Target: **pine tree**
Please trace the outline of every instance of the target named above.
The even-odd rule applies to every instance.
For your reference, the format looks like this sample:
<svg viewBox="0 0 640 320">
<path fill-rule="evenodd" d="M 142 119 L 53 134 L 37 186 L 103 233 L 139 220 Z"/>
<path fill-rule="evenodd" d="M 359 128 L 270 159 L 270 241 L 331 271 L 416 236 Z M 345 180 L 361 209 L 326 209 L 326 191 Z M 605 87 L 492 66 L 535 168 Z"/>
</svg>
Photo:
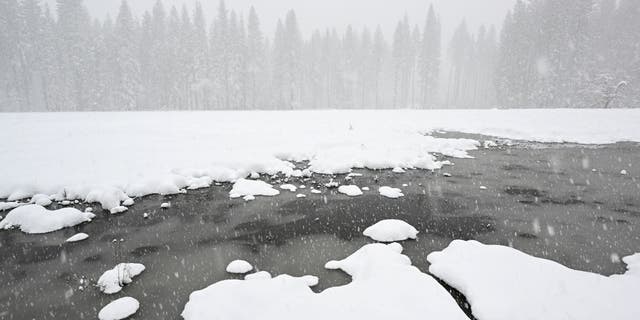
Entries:
<svg viewBox="0 0 640 320">
<path fill-rule="evenodd" d="M 419 59 L 419 72 L 422 96 L 421 103 L 423 107 L 433 107 L 437 101 L 438 87 L 440 67 L 441 37 L 441 27 L 435 12 L 433 5 L 430 5 L 424 29 Z"/>
</svg>

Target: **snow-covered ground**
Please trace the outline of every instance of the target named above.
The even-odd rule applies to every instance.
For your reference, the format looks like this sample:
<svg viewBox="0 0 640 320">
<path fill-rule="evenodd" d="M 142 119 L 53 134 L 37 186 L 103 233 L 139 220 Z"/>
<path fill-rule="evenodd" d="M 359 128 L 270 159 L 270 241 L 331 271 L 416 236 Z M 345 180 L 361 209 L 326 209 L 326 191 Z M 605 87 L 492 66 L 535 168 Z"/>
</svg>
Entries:
<svg viewBox="0 0 640 320">
<path fill-rule="evenodd" d="M 361 111 L 241 112 L 68 113 L 30 114 L 0 114 L 0 125 L 5 143 L 0 148 L 0 197 L 10 201 L 27 198 L 36 194 L 56 195 L 54 199 L 66 198 L 100 202 L 107 209 L 115 208 L 131 197 L 155 193 L 166 194 L 178 193 L 182 189 L 208 186 L 212 181 L 231 181 L 256 173 L 300 174 L 290 161 L 309 160 L 309 170 L 319 173 L 345 173 L 356 167 L 376 169 L 409 168 L 437 169 L 444 165 L 430 154 L 439 153 L 456 157 L 468 157 L 468 151 L 480 146 L 477 141 L 462 139 L 441 139 L 423 135 L 436 130 L 448 130 L 546 142 L 608 143 L 619 141 L 640 141 L 640 131 L 636 128 L 640 120 L 640 110 L 544 110 Z"/>
</svg>

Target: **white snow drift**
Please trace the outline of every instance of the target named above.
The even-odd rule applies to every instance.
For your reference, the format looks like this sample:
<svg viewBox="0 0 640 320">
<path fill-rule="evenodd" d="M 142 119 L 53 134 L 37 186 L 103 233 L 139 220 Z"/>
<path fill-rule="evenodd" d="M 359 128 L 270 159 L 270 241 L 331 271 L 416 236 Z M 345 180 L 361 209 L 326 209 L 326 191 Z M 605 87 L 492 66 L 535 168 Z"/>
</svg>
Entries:
<svg viewBox="0 0 640 320">
<path fill-rule="evenodd" d="M 366 245 L 344 260 L 328 262 L 326 267 L 330 269 L 340 269 L 352 276 L 352 282 L 344 286 L 329 288 L 318 294 L 308 288 L 317 284 L 318 279 L 312 276 L 296 277 L 281 275 L 273 278 L 267 273 L 250 277 L 246 280 L 227 280 L 216 283 L 202 290 L 192 293 L 182 313 L 183 318 L 187 320 L 228 319 L 240 320 L 271 319 L 310 319 L 315 320 L 338 319 L 365 319 L 369 320 L 406 319 L 468 319 L 450 295 L 435 279 L 412 266 L 409 258 L 401 254 L 402 246 L 396 243 L 390 245 L 378 244 Z"/>
<path fill-rule="evenodd" d="M 623 259 L 628 265 L 629 271 L 623 275 L 615 275 L 608 277 L 597 274 L 574 270 L 552 261 L 533 257 L 509 247 L 482 244 L 476 241 L 466 241 L 456 240 L 441 252 L 431 253 L 427 259 L 431 264 L 429 271 L 464 294 L 471 305 L 474 316 L 480 320 L 498 320 L 539 319 L 552 320 L 580 319 L 587 320 L 606 319 L 629 320 L 640 319 L 640 309 L 637 298 L 640 293 L 640 253 Z"/>
<path fill-rule="evenodd" d="M 363 235 L 367 236 L 374 240 L 382 242 L 388 242 L 403 241 L 409 239 L 416 239 L 418 232 L 414 227 L 404 221 L 395 219 L 389 219 L 378 222 L 364 230 Z"/>
<path fill-rule="evenodd" d="M 96 216 L 89 212 L 82 212 L 74 208 L 65 208 L 57 210 L 49 210 L 39 205 L 25 205 L 13 209 L 0 223 L 0 229 L 9 229 L 19 227 L 22 232 L 33 234 L 41 234 L 56 231 L 67 227 L 71 227 L 89 221 Z"/>
<path fill-rule="evenodd" d="M 354 168 L 388 169 L 397 168 L 439 169 L 444 163 L 433 158 L 434 153 L 457 157 L 468 157 L 468 151 L 476 149 L 480 144 L 474 140 L 436 138 L 424 135 L 435 130 L 461 131 L 507 138 L 551 142 L 604 143 L 622 141 L 640 141 L 640 109 L 610 110 L 544 110 L 324 111 L 274 112 L 151 112 L 129 113 L 56 113 L 0 114 L 0 125 L 5 143 L 0 149 L 0 198 L 10 201 L 26 199 L 36 194 L 53 195 L 56 200 L 61 198 L 98 202 L 107 210 L 120 206 L 127 199 L 154 193 L 174 194 L 183 189 L 205 187 L 213 181 L 232 182 L 253 173 L 270 175 L 280 172 L 286 175 L 318 173 L 348 173 Z M 296 169 L 292 161 L 309 160 L 309 168 Z"/>
<path fill-rule="evenodd" d="M 118 320 L 125 319 L 131 316 L 136 313 L 140 306 L 139 302 L 135 299 L 131 297 L 124 297 L 111 302 L 108 304 L 99 311 L 98 316 L 99 320 Z"/>
<path fill-rule="evenodd" d="M 112 269 L 105 272 L 103 274 L 98 280 L 97 284 L 100 290 L 101 291 L 107 294 L 112 294 L 120 292 L 124 286 L 132 282 L 134 277 L 135 277 L 142 273 L 145 269 L 144 265 L 136 263 L 120 263 Z"/>
</svg>

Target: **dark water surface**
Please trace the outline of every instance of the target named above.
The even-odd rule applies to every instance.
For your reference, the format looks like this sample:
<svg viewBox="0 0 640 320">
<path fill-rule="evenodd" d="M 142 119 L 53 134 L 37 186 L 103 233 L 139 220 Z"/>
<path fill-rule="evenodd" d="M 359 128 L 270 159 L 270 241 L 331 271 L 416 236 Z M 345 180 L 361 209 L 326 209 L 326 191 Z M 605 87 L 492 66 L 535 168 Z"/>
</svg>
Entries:
<svg viewBox="0 0 640 320">
<path fill-rule="evenodd" d="M 351 279 L 342 272 L 325 270 L 323 266 L 328 260 L 344 258 L 371 240 L 360 235 L 366 227 L 382 219 L 397 218 L 407 221 L 420 231 L 419 240 L 402 243 L 406 254 L 421 271 L 429 269 L 426 257 L 431 251 L 444 249 L 452 239 L 475 239 L 488 244 L 508 245 L 533 255 L 554 260 L 572 268 L 608 275 L 625 272 L 625 266 L 616 259 L 640 251 L 640 146 L 631 142 L 605 146 L 517 144 L 472 152 L 476 159 L 451 159 L 456 164 L 439 171 L 409 171 L 402 175 L 388 171 L 356 170 L 365 176 L 353 178 L 356 185 L 372 188 L 362 197 L 350 198 L 320 186 L 330 180 L 329 176 L 315 176 L 309 181 L 292 180 L 294 184 L 308 186 L 295 193 L 285 192 L 274 198 L 259 197 L 253 202 L 228 199 L 229 184 L 172 196 L 150 196 L 136 200 L 136 204 L 122 215 L 111 215 L 95 207 L 97 216 L 93 222 L 45 235 L 27 235 L 15 230 L 0 232 L 0 319 L 95 319 L 99 310 L 110 301 L 123 296 L 133 296 L 141 302 L 141 308 L 133 319 L 178 319 L 190 293 L 221 280 L 234 278 L 223 271 L 230 260 L 243 259 L 272 274 L 315 275 L 320 277 L 319 291 L 331 286 L 346 284 Z M 142 262 L 148 269 L 118 295 L 106 296 L 94 287 L 97 277 L 120 262 Z M 406 196 L 396 201 L 378 196 L 377 188 L 384 185 L 401 188 Z M 75 244 L 65 244 L 64 240 L 77 232 L 87 232 L 91 238 Z M 310 194 L 310 187 L 315 185 L 324 192 L 320 195 Z M 160 204 L 167 201 L 173 203 L 170 209 L 160 209 Z M 304 193 L 308 198 L 296 198 L 296 193 Z M 344 184 L 344 175 L 335 179 Z M 620 175 L 624 168 L 630 175 Z"/>
</svg>

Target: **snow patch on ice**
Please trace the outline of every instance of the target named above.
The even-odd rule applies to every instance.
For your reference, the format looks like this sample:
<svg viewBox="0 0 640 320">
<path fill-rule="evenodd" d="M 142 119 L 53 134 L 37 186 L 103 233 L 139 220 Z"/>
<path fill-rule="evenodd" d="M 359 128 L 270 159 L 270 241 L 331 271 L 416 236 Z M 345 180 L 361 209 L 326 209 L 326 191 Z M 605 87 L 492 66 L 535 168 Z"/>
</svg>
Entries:
<svg viewBox="0 0 640 320">
<path fill-rule="evenodd" d="M 416 239 L 418 232 L 414 227 L 404 221 L 395 219 L 389 219 L 378 222 L 364 230 L 363 235 L 371 238 L 374 240 L 382 242 L 388 242 L 403 241 L 409 239 Z"/>
<path fill-rule="evenodd" d="M 359 187 L 355 185 L 343 185 L 338 188 L 338 192 L 339 192 L 348 196 L 353 197 L 363 195 L 363 193 Z"/>
<path fill-rule="evenodd" d="M 22 232 L 33 234 L 41 234 L 56 231 L 67 227 L 71 227 L 82 223 L 91 221 L 96 216 L 92 213 L 86 212 L 82 212 L 74 208 L 65 208 L 57 210 L 49 210 L 39 205 L 25 205 L 13 209 L 0 223 L 0 229 L 10 229 L 18 226 Z"/>
<path fill-rule="evenodd" d="M 128 318 L 136 313 L 140 306 L 139 302 L 135 299 L 131 297 L 124 297 L 119 299 L 115 300 L 108 304 L 99 311 L 98 316 L 99 320 L 119 320 Z"/>
<path fill-rule="evenodd" d="M 628 265 L 629 271 L 623 275 L 615 275 L 608 277 L 592 273 L 574 270 L 552 261 L 531 256 L 512 248 L 494 245 L 485 245 L 479 242 L 455 240 L 444 250 L 429 254 L 427 259 L 431 264 L 429 271 L 465 295 L 471 306 L 474 316 L 480 320 L 557 319 L 638 319 L 639 313 L 637 298 L 640 288 L 640 275 L 638 271 L 640 260 L 640 254 L 623 258 Z"/>
<path fill-rule="evenodd" d="M 389 186 L 384 186 L 379 188 L 379 192 L 382 196 L 393 199 L 396 199 L 404 196 L 401 189 L 397 188 L 387 187 Z"/>
<path fill-rule="evenodd" d="M 231 191 L 229 193 L 231 198 L 237 198 L 245 196 L 275 196 L 281 193 L 278 190 L 274 189 L 272 185 L 260 180 L 249 180 L 242 178 L 236 181 L 233 186 Z"/>
<path fill-rule="evenodd" d="M 85 233 L 78 233 L 64 241 L 70 243 L 77 242 L 85 240 L 89 238 L 89 235 Z"/>
<path fill-rule="evenodd" d="M 134 277 L 135 277 L 142 273 L 145 269 L 144 265 L 137 263 L 120 263 L 112 269 L 105 272 L 103 274 L 98 280 L 97 284 L 100 290 L 101 291 L 107 294 L 114 294 L 120 292 L 124 286 L 132 282 Z"/>
<path fill-rule="evenodd" d="M 297 188 L 295 185 L 289 184 L 284 184 L 280 186 L 280 189 L 285 190 L 287 190 L 291 192 L 296 192 Z"/>
<path fill-rule="evenodd" d="M 226 272 L 231 273 L 240 274 L 244 274 L 249 272 L 253 270 L 253 266 L 249 263 L 247 261 L 241 260 L 234 260 L 228 264 L 226 268 Z"/>
</svg>

